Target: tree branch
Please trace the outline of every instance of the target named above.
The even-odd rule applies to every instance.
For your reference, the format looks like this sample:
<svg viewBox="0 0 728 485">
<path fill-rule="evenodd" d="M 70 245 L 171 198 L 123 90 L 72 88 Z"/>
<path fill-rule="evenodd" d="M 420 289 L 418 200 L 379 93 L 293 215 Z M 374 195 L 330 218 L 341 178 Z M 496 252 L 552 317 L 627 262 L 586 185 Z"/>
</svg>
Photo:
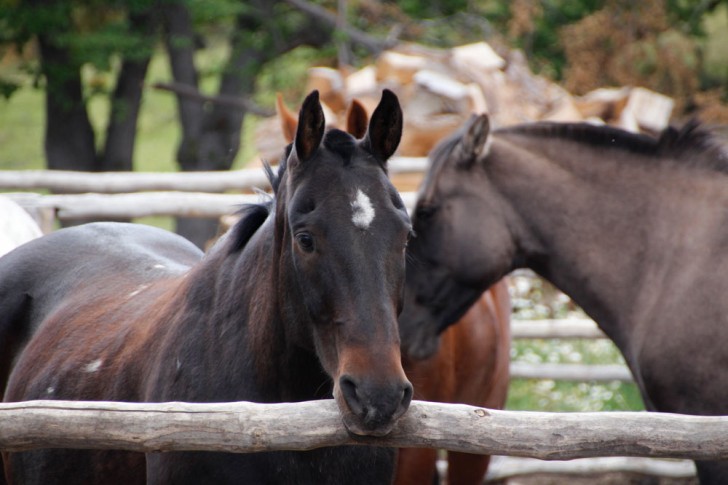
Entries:
<svg viewBox="0 0 728 485">
<path fill-rule="evenodd" d="M 373 37 L 353 27 L 347 25 L 343 27 L 343 32 L 349 37 L 351 41 L 362 46 L 375 55 L 380 53 L 387 48 L 393 47 L 396 43 L 396 39 L 391 39 L 384 41 Z M 333 29 L 338 28 L 336 15 L 317 5 L 311 3 L 305 0 L 285 0 L 291 5 L 318 21 L 322 21 L 329 27 Z"/>
<path fill-rule="evenodd" d="M 172 92 L 178 95 L 200 101 L 229 106 L 236 107 L 263 117 L 269 117 L 275 115 L 274 111 L 263 108 L 248 100 L 230 96 L 222 95 L 210 96 L 202 93 L 192 86 L 180 83 L 173 82 L 167 83 L 158 82 L 151 85 L 153 88 Z"/>
</svg>

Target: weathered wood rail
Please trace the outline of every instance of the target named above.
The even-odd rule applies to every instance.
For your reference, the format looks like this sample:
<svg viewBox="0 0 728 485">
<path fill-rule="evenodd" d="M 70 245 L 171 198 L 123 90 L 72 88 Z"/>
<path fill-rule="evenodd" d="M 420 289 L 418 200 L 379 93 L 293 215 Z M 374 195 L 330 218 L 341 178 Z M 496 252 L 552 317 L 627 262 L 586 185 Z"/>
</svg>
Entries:
<svg viewBox="0 0 728 485">
<path fill-rule="evenodd" d="M 13 192 L 4 194 L 32 214 L 39 210 L 50 210 L 58 219 L 65 220 L 83 218 L 111 219 L 118 218 L 134 218 L 150 216 L 175 216 L 216 218 L 233 213 L 243 204 L 262 202 L 263 198 L 261 194 L 235 194 L 166 191 L 162 192 L 144 192 L 111 194 L 97 193 L 43 195 L 37 193 Z M 401 195 L 408 208 L 413 206 L 416 194 L 408 192 Z"/>
<path fill-rule="evenodd" d="M 187 403 L 130 403 L 106 402 L 38 401 L 0 404 L 0 450 L 23 450 L 43 448 L 123 449 L 143 452 L 201 450 L 245 453 L 278 450 L 306 450 L 324 446 L 351 444 L 371 444 L 400 447 L 426 447 L 473 453 L 493 454 L 556 460 L 603 456 L 621 456 L 700 459 L 728 459 L 728 417 L 708 417 L 639 412 L 589 413 L 555 413 L 489 410 L 465 405 L 416 401 L 390 434 L 384 438 L 354 437 L 344 429 L 336 404 L 332 400 L 299 403 L 259 404 L 246 402 L 205 404 Z"/>
<path fill-rule="evenodd" d="M 576 459 L 567 461 L 546 461 L 529 458 L 495 456 L 491 461 L 486 478 L 486 483 L 497 482 L 510 478 L 534 475 L 554 474 L 563 475 L 591 475 L 611 473 L 625 473 L 655 476 L 677 479 L 695 478 L 696 472 L 693 461 L 635 457 L 604 457 Z M 442 476 L 446 476 L 447 462 L 443 461 L 437 465 Z"/>
<path fill-rule="evenodd" d="M 249 190 L 253 188 L 269 188 L 270 186 L 264 172 L 261 168 L 246 169 L 227 171 L 174 172 L 165 173 L 157 172 L 87 172 L 52 170 L 32 170 L 0 171 L 0 190 L 35 190 L 44 189 L 60 193 L 68 192 L 73 193 L 89 192 L 96 193 L 124 193 L 146 191 L 220 192 Z M 413 157 L 393 157 L 388 163 L 389 174 L 416 172 L 421 173 L 427 168 L 427 158 Z"/>
</svg>

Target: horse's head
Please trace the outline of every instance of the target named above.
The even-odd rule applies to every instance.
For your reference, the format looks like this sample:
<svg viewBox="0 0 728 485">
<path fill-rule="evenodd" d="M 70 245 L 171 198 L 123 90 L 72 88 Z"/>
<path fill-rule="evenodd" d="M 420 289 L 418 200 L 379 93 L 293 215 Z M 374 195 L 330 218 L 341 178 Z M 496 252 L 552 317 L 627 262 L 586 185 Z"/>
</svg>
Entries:
<svg viewBox="0 0 728 485">
<path fill-rule="evenodd" d="M 300 111 L 294 140 L 285 161 L 286 167 L 277 195 L 276 224 L 282 260 L 280 269 L 288 302 L 301 296 L 286 309 L 301 324 L 294 336 L 300 344 L 314 349 L 324 369 L 333 378 L 334 394 L 348 431 L 356 434 L 383 435 L 390 431 L 394 423 L 407 409 L 412 396 L 412 388 L 401 366 L 397 317 L 402 305 L 405 271 L 405 248 L 411 232 L 410 220 L 398 193 L 389 181 L 386 172 L 386 161 L 396 150 L 401 136 L 402 114 L 397 98 L 392 92 L 385 91 L 362 139 L 338 130 L 325 131 L 323 114 L 316 91 L 307 97 Z"/>
<path fill-rule="evenodd" d="M 509 270 L 514 248 L 512 239 L 505 225 L 497 220 L 502 217 L 502 207 L 497 193 L 487 179 L 485 166 L 493 155 L 488 115 L 474 115 L 459 131 L 441 142 L 430 154 L 431 165 L 419 194 L 413 218 L 413 223 L 416 236 L 409 245 L 406 290 L 406 301 L 400 320 L 403 347 L 408 356 L 415 358 L 427 358 L 437 350 L 440 333 L 459 319 L 483 292 Z"/>
</svg>

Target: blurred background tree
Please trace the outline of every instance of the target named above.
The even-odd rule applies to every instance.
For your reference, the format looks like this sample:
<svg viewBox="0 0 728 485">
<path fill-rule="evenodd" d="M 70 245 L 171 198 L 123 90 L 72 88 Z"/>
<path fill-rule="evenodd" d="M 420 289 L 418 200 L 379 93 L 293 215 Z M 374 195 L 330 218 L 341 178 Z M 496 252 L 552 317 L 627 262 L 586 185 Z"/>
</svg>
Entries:
<svg viewBox="0 0 728 485">
<path fill-rule="evenodd" d="M 281 91 L 294 103 L 303 96 L 305 68 L 310 65 L 363 64 L 385 48 L 401 40 L 445 47 L 486 39 L 501 52 L 515 47 L 524 50 L 533 70 L 560 82 L 570 91 L 579 95 L 599 86 L 642 85 L 676 98 L 679 115 L 700 111 L 715 120 L 728 122 L 725 106 L 728 65 L 725 49 L 728 34 L 705 27 L 716 17 L 728 18 L 728 0 L 510 0 L 248 0 L 0 0 L 0 92 L 11 101 L 0 101 L 0 111 L 11 109 L 17 90 L 40 89 L 45 93 L 44 157 L 47 168 L 96 171 L 133 169 L 139 130 L 138 122 L 144 99 L 162 90 L 175 99 L 178 140 L 165 139 L 158 144 L 171 152 L 180 170 L 224 170 L 230 168 L 243 146 L 247 117 L 271 112 L 274 91 Z M 213 224 L 195 220 L 179 221 L 179 231 L 199 244 L 210 234 Z M 162 56 L 169 67 L 169 76 L 162 82 L 150 82 L 149 66 Z M 100 97 L 109 105 L 102 119 L 90 112 L 89 106 Z"/>
<path fill-rule="evenodd" d="M 331 42 L 334 26 L 283 2 L 260 0 L 244 2 L 228 0 L 120 0 L 109 2 L 94 0 L 74 0 L 26 1 L 16 0 L 0 11 L 0 42 L 21 51 L 30 42 L 35 42 L 38 53 L 20 66 L 32 75 L 34 85 L 46 90 L 44 150 L 48 168 L 87 171 L 131 170 L 137 130 L 137 122 L 147 70 L 158 42 L 165 46 L 173 77 L 172 82 L 156 86 L 175 93 L 181 133 L 176 159 L 182 171 L 230 169 L 239 149 L 244 118 L 249 111 L 270 114 L 249 101 L 254 92 L 257 74 L 266 63 L 303 44 L 320 48 Z M 203 95 L 200 90 L 200 73 L 197 54 L 212 39 L 226 42 L 229 55 L 217 74 L 219 81 L 216 95 Z M 198 219 L 179 219 L 177 231 L 201 245 L 214 233 L 215 222 Z M 109 96 L 110 108 L 104 133 L 94 132 L 87 109 L 88 100 L 94 96 Z M 11 96 L 20 83 L 4 80 L 1 85 L 6 96 Z M 366 48 L 377 50 L 380 44 L 372 38 Z M 95 74 L 83 78 L 83 69 L 92 69 Z"/>
</svg>

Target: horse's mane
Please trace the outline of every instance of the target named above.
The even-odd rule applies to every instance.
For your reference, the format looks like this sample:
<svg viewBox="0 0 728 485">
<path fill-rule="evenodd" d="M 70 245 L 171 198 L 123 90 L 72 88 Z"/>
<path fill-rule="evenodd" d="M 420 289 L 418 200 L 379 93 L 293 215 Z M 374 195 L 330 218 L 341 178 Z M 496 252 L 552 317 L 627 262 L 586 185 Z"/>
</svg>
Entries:
<svg viewBox="0 0 728 485">
<path fill-rule="evenodd" d="M 261 194 L 266 197 L 266 201 L 256 204 L 246 204 L 239 209 L 236 214 L 240 216 L 239 220 L 230 231 L 228 247 L 228 252 L 233 253 L 242 250 L 250 239 L 263 224 L 272 211 L 275 204 L 275 198 L 265 194 Z M 274 194 L 278 192 L 281 180 L 286 170 L 286 155 L 281 160 L 279 166 L 278 173 L 275 174 L 269 163 L 264 162 L 263 167 L 273 190 Z M 290 153 L 290 144 L 286 150 L 286 154 Z"/>
<path fill-rule="evenodd" d="M 630 152 L 653 157 L 663 157 L 683 161 L 689 161 L 691 165 L 728 173 L 728 151 L 725 144 L 720 141 L 713 131 L 693 119 L 680 128 L 669 127 L 662 131 L 658 137 L 654 137 L 642 134 L 636 134 L 610 126 L 585 123 L 571 123 L 539 122 L 500 128 L 497 133 L 507 134 L 511 133 L 536 136 L 555 137 L 600 147 L 626 150 Z"/>
</svg>

